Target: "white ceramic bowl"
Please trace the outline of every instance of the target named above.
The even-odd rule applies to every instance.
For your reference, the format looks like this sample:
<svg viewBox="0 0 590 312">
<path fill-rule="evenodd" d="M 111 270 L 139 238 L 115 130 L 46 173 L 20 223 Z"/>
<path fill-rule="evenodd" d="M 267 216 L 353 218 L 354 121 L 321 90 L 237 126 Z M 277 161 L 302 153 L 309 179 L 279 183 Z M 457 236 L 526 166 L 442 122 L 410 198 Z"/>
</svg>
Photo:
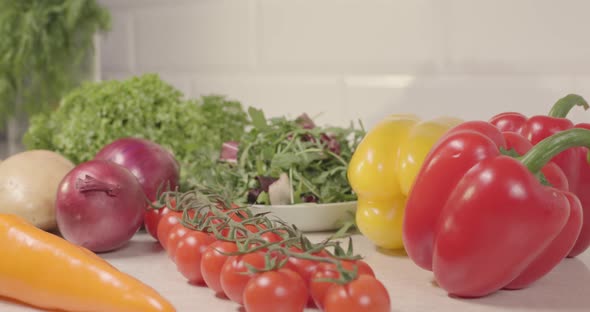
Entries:
<svg viewBox="0 0 590 312">
<path fill-rule="evenodd" d="M 351 202 L 331 203 L 325 204 L 305 203 L 290 205 L 253 205 L 251 210 L 255 213 L 269 212 L 268 217 L 276 216 L 289 224 L 294 224 L 297 228 L 303 232 L 332 231 L 341 227 L 345 221 L 350 220 L 356 210 L 357 204 L 356 200 Z"/>
</svg>

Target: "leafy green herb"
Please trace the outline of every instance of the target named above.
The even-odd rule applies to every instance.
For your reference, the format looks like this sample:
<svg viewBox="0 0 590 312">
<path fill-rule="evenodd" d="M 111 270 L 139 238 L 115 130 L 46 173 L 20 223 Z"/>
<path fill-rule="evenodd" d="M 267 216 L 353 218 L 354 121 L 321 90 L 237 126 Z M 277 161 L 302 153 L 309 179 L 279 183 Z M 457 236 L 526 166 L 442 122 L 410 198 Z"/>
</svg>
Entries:
<svg viewBox="0 0 590 312">
<path fill-rule="evenodd" d="M 161 80 L 158 75 L 150 74 L 121 81 L 114 80 L 97 83 L 87 83 L 66 95 L 57 110 L 49 114 L 43 113 L 33 117 L 29 128 L 23 140 L 28 149 L 47 149 L 59 152 L 76 163 L 90 160 L 102 147 L 118 138 L 129 136 L 144 138 L 155 142 L 171 150 L 181 165 L 181 183 L 184 189 L 200 184 L 208 184 L 208 180 L 215 176 L 207 175 L 215 167 L 221 145 L 226 141 L 239 139 L 243 134 L 248 123 L 248 116 L 239 102 L 226 100 L 224 97 L 215 95 L 202 97 L 198 100 L 185 100 L 181 92 Z"/>
<path fill-rule="evenodd" d="M 268 128 L 264 114 L 262 111 L 253 107 L 249 107 L 248 112 L 252 121 L 253 126 L 261 130 L 264 130 Z"/>
<path fill-rule="evenodd" d="M 355 128 L 353 124 L 346 128 L 334 127 L 320 127 L 304 128 L 297 119 L 293 120 L 281 117 L 266 119 L 262 111 L 250 107 L 249 112 L 253 127 L 240 140 L 237 164 L 223 163 L 216 168 L 219 186 L 234 190 L 234 200 L 239 203 L 249 202 L 248 196 L 252 189 L 260 188 L 257 178 L 261 176 L 277 178 L 283 173 L 287 173 L 293 187 L 293 204 L 308 201 L 311 196 L 317 203 L 329 203 L 356 200 L 356 196 L 353 192 L 347 180 L 347 167 L 354 151 L 365 133 L 363 129 Z M 264 189 L 255 197 L 258 204 L 269 204 L 269 196 Z"/>
<path fill-rule="evenodd" d="M 28 115 L 55 108 L 61 96 L 79 84 L 81 80 L 90 78 L 85 76 L 85 66 L 89 67 L 89 61 L 93 51 L 93 37 L 96 32 L 108 30 L 110 23 L 110 16 L 108 11 L 100 6 L 93 0 L 0 0 L 0 126 L 15 112 Z"/>
</svg>

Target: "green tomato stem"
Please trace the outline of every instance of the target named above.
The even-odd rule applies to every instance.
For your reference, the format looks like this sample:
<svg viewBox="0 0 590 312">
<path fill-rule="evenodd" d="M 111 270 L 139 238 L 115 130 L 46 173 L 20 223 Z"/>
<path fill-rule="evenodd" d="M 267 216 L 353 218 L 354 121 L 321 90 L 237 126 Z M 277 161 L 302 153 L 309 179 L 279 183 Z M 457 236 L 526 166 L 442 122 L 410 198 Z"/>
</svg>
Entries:
<svg viewBox="0 0 590 312">
<path fill-rule="evenodd" d="M 335 241 L 329 238 L 315 245 L 293 225 L 290 225 L 279 219 L 271 219 L 265 214 L 253 214 L 249 206 L 230 209 L 221 209 L 218 203 L 225 202 L 223 198 L 209 194 L 203 194 L 201 190 L 181 194 L 177 193 L 173 194 L 177 200 L 176 208 L 183 212 L 182 221 L 189 228 L 212 233 L 217 239 L 234 242 L 238 247 L 238 251 L 229 253 L 219 252 L 227 256 L 240 255 L 265 250 L 265 268 L 248 267 L 248 272 L 255 273 L 279 269 L 287 263 L 289 258 L 296 258 L 326 263 L 330 263 L 334 265 L 339 274 L 339 278 L 330 280 L 335 283 L 347 283 L 356 278 L 358 270 L 356 264 L 352 271 L 344 269 L 341 261 L 346 260 L 354 261 L 362 258 L 358 255 L 353 255 L 352 242 L 350 236 L 347 252 L 342 248 L 339 241 Z M 269 232 L 278 234 L 282 239 L 276 242 L 266 242 L 261 236 Z M 255 225 L 258 231 L 254 233 L 248 229 L 247 225 Z M 329 257 L 322 257 L 315 255 L 322 251 L 327 253 Z M 290 248 L 297 247 L 302 252 L 294 252 Z M 225 236 L 220 232 L 227 229 L 229 233 Z M 334 253 L 329 252 L 329 248 L 334 248 Z M 191 217 L 190 211 L 194 211 L 196 213 Z"/>
</svg>

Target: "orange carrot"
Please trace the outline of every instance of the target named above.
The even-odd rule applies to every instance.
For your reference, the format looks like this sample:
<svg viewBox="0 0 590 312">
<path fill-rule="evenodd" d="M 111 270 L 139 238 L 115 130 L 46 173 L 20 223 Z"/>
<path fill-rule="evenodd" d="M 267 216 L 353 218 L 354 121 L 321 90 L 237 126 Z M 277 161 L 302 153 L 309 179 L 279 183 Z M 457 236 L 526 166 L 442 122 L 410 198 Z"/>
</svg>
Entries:
<svg viewBox="0 0 590 312">
<path fill-rule="evenodd" d="M 101 312 L 105 311 L 114 312 L 174 312 L 175 308 L 155 290 L 129 275 L 123 273 L 95 254 L 86 249 L 73 244 L 55 235 L 39 229 L 17 216 L 6 214 L 0 214 L 0 296 L 16 300 L 37 307 L 51 310 Z"/>
</svg>

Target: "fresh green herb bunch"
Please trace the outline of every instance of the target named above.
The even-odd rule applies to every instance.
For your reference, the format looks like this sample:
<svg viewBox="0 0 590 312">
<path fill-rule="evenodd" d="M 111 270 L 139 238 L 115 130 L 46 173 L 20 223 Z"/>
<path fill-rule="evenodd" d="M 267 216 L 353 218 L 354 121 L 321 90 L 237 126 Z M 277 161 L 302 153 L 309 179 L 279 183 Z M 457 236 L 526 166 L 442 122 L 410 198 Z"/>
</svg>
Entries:
<svg viewBox="0 0 590 312">
<path fill-rule="evenodd" d="M 346 128 L 338 127 L 303 126 L 300 120 L 281 117 L 266 119 L 262 111 L 250 107 L 249 112 L 253 127 L 242 138 L 239 144 L 237 163 L 222 163 L 217 169 L 219 181 L 234 191 L 233 197 L 237 203 L 249 203 L 270 204 L 268 190 L 261 191 L 260 177 L 278 179 L 282 175 L 288 175 L 291 192 L 290 204 L 305 202 L 330 203 L 356 200 L 356 196 L 348 183 L 347 174 L 348 165 L 353 153 L 365 133 L 362 127 L 356 129 L 353 124 Z M 257 188 L 256 199 L 252 201 L 252 192 Z"/>
<path fill-rule="evenodd" d="M 54 108 L 63 94 L 75 87 L 84 79 L 86 62 L 93 53 L 93 37 L 96 32 L 108 30 L 110 26 L 110 16 L 108 11 L 92 0 L 0 0 L 0 126 L 17 110 L 27 115 Z"/>
<path fill-rule="evenodd" d="M 219 154 L 219 149 L 224 141 L 240 139 L 248 122 L 248 118 L 240 103 L 227 100 L 220 96 L 206 96 L 196 100 L 185 100 L 181 92 L 163 81 L 156 74 L 147 74 L 121 81 L 115 80 L 92 83 L 87 83 L 67 94 L 54 112 L 36 115 L 31 120 L 30 126 L 24 138 L 24 143 L 28 149 L 49 149 L 60 153 L 77 164 L 89 160 L 104 146 L 119 138 L 131 136 L 150 140 L 170 149 L 181 164 L 181 184 L 183 188 L 189 187 L 188 176 L 194 182 L 207 183 L 201 173 L 212 167 Z"/>
</svg>

